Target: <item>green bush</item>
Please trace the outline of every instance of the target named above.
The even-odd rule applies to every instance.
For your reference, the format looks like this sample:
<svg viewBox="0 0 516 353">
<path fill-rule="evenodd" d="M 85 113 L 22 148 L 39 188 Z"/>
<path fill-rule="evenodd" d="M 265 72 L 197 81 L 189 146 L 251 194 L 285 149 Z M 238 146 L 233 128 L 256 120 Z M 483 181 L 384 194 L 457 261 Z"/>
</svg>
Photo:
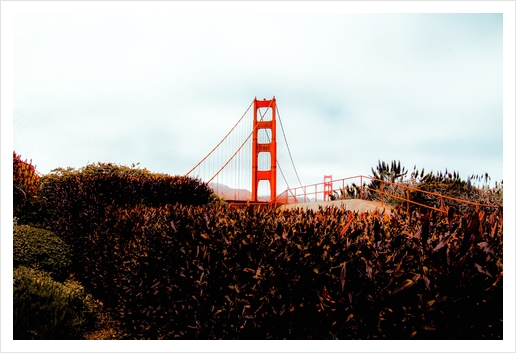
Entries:
<svg viewBox="0 0 516 353">
<path fill-rule="evenodd" d="M 84 290 L 78 282 L 69 281 L 63 284 L 53 280 L 48 273 L 21 266 L 14 270 L 13 277 L 13 339 L 20 339 L 81 339 L 85 333 L 93 327 L 93 311 L 90 304 L 91 298 L 85 294 Z"/>
<path fill-rule="evenodd" d="M 69 246 L 52 232 L 47 230 L 22 225 L 13 227 L 13 267 L 24 266 L 42 270 L 48 272 L 55 280 L 62 281 L 69 275 L 71 266 L 70 253 Z"/>
</svg>

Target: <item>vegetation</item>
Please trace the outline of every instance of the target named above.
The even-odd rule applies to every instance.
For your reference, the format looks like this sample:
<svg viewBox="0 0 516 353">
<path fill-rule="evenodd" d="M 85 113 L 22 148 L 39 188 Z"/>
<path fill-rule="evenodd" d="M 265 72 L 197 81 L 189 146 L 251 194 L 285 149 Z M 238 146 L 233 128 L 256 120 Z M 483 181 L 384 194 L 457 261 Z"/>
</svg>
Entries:
<svg viewBox="0 0 516 353">
<path fill-rule="evenodd" d="M 234 209 L 212 194 L 207 185 L 195 179 L 156 174 L 140 169 L 100 163 L 79 169 L 58 169 L 40 178 L 40 188 L 36 193 L 44 211 L 39 215 L 45 226 L 68 244 L 73 262 L 71 277 L 80 281 L 55 282 L 47 273 L 18 265 L 44 267 L 36 250 L 19 252 L 14 278 L 15 304 L 15 338 L 40 339 L 51 337 L 69 337 L 95 339 L 501 339 L 503 324 L 503 209 L 488 213 L 471 209 L 449 208 L 447 213 L 412 209 L 410 218 L 401 207 L 390 213 L 360 213 L 334 208 L 320 208 L 318 212 L 245 206 Z M 503 190 L 482 189 L 463 181 L 454 173 L 420 175 L 416 170 L 409 176 L 405 169 L 393 162 L 390 167 L 380 162 L 374 178 L 410 185 L 428 186 L 428 190 L 446 190 L 478 200 L 483 197 L 503 198 Z M 50 242 L 54 235 L 46 234 L 16 247 L 29 250 L 42 242 L 42 253 L 53 254 L 61 242 Z M 352 197 L 361 190 L 353 184 L 335 196 Z M 50 255 L 55 265 L 66 261 Z M 40 313 L 33 322 L 28 310 Z M 14 228 L 29 233 L 33 228 Z M 368 188 L 381 187 L 373 181 Z M 421 200 L 429 205 L 436 200 Z"/>
<path fill-rule="evenodd" d="M 57 281 L 64 281 L 69 275 L 71 266 L 70 251 L 68 245 L 53 233 L 49 231 L 22 225 L 13 227 L 13 267 L 16 268 L 20 266 L 24 266 L 29 267 L 47 272 Z"/>
<path fill-rule="evenodd" d="M 488 174 L 467 176 L 467 180 L 462 180 L 458 172 L 445 170 L 445 172 L 429 173 L 425 174 L 424 168 L 419 172 L 415 165 L 413 171 L 407 179 L 408 172 L 404 167 L 400 169 L 400 162 L 392 161 L 390 166 L 384 162 L 378 161 L 378 165 L 374 171 L 372 168 L 372 177 L 376 179 L 368 186 L 374 189 L 379 189 L 380 180 L 385 180 L 392 183 L 396 183 L 425 191 L 432 192 L 451 197 L 469 201 L 481 204 L 487 204 L 503 206 L 503 181 L 495 183 L 494 189 L 487 186 L 491 179 Z M 435 206 L 437 200 L 429 196 L 415 192 L 410 195 L 415 195 L 417 199 Z M 391 184 L 390 188 L 396 193 L 396 186 Z"/>
<path fill-rule="evenodd" d="M 13 339 L 43 339 L 47 340 L 68 339 L 79 339 L 83 337 L 84 333 L 91 329 L 93 321 L 93 315 L 90 302 L 90 298 L 79 283 L 72 281 L 61 283 L 54 281 L 50 275 L 43 271 L 36 270 L 22 266 L 14 269 L 13 284 Z"/>
<path fill-rule="evenodd" d="M 45 226 L 54 232 L 69 244 L 74 255 L 74 272 L 79 271 L 86 265 L 86 259 L 79 255 L 88 250 L 78 246 L 83 243 L 77 240 L 87 237 L 100 225 L 106 212 L 120 208 L 142 205 L 153 207 L 177 203 L 198 205 L 207 203 L 212 192 L 206 184 L 191 178 L 152 173 L 145 169 L 134 168 L 107 163 L 90 164 L 80 169 L 56 169 L 42 178 L 42 185 L 41 194 L 45 201 L 48 215 L 46 221 Z"/>
<path fill-rule="evenodd" d="M 444 202 L 439 196 L 428 194 L 433 193 L 449 197 L 468 201 L 478 204 L 498 206 L 503 206 L 503 181 L 495 183 L 494 189 L 488 186 L 491 179 L 488 174 L 468 176 L 467 180 L 462 180 L 458 172 L 432 172 L 425 174 L 424 167 L 420 173 L 416 166 L 410 175 L 405 167 L 401 167 L 400 161 L 393 161 L 389 164 L 379 161 L 375 169 L 371 168 L 372 180 L 361 189 L 354 183 L 338 190 L 334 190 L 330 196 L 330 200 L 351 199 L 359 198 L 361 193 L 364 199 L 373 201 L 380 200 L 395 207 L 406 204 L 404 200 L 408 199 L 421 205 L 426 205 L 439 209 L 443 206 L 452 207 L 456 210 L 463 213 L 473 210 L 474 206 L 446 199 Z M 425 192 L 411 190 L 407 194 L 408 188 L 421 190 Z M 411 205 L 411 209 L 414 210 L 420 206 Z M 492 208 L 489 212 L 496 210 Z"/>
<path fill-rule="evenodd" d="M 40 177 L 37 172 L 35 166 L 32 165 L 32 161 L 22 160 L 21 155 L 16 154 L 13 150 L 13 216 L 16 222 L 22 224 L 40 225 L 41 206 L 39 196 L 38 198 L 40 187 Z"/>
<path fill-rule="evenodd" d="M 112 310 L 122 338 L 157 339 L 332 339 L 404 339 L 413 338 L 436 339 L 498 339 L 502 338 L 502 225 L 500 215 L 471 214 L 447 217 L 437 213 L 423 214 L 407 224 L 402 214 L 360 214 L 332 208 L 322 209 L 318 212 L 289 210 L 170 205 L 159 208 L 138 206 L 111 214 L 91 236 L 80 241 L 96 245 L 83 255 L 89 259 L 82 275 L 90 291 Z"/>
</svg>

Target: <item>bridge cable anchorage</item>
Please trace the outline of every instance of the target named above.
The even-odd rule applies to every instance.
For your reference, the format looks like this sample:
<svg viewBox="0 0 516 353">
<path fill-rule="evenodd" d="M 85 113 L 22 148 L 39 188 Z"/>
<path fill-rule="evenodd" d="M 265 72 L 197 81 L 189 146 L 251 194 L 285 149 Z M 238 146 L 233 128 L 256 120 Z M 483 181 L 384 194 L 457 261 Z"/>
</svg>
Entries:
<svg viewBox="0 0 516 353">
<path fill-rule="evenodd" d="M 211 155 L 225 140 L 233 131 L 235 129 L 245 116 L 253 105 L 253 103 L 252 102 L 242 116 L 232 128 L 225 136 L 208 154 L 198 163 L 189 171 L 184 175 L 187 176 L 193 171 Z M 247 138 L 246 141 L 247 143 Z"/>
<path fill-rule="evenodd" d="M 256 126 L 247 137 L 245 140 L 232 156 L 230 158 L 212 177 L 212 178 L 208 180 L 207 184 L 208 184 L 225 168 L 238 153 L 247 142 L 249 139 L 253 134 L 256 129 Z M 270 105 L 269 105 L 263 115 L 261 115 L 261 120 L 262 122 L 263 118 L 267 112 L 270 107 Z M 227 137 L 229 134 L 225 136 Z M 248 111 L 250 108 L 249 106 Z"/>
</svg>

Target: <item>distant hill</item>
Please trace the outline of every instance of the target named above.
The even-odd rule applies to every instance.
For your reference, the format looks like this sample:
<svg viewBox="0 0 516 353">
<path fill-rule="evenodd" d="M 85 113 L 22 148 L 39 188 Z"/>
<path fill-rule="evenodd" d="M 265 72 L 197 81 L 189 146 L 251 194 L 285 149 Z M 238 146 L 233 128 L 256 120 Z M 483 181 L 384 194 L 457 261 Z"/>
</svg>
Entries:
<svg viewBox="0 0 516 353">
<path fill-rule="evenodd" d="M 235 189 L 223 184 L 213 182 L 208 185 L 214 190 L 214 193 L 223 198 L 227 200 L 250 200 L 252 196 L 251 191 L 244 189 Z"/>
<path fill-rule="evenodd" d="M 226 200 L 251 200 L 252 194 L 250 190 L 244 189 L 235 189 L 228 186 L 220 183 L 213 182 L 208 185 L 214 190 L 214 193 Z M 298 203 L 307 202 L 311 202 L 313 201 L 310 197 L 305 198 L 301 196 L 298 196 Z M 288 203 L 294 203 L 294 198 L 290 194 Z M 285 202 L 284 198 L 282 199 L 278 199 L 279 202 Z M 263 198 L 259 196 L 259 200 Z"/>
<path fill-rule="evenodd" d="M 314 202 L 314 201 L 313 197 L 298 195 L 297 197 L 297 203 L 304 203 Z M 278 197 L 277 201 L 281 203 L 285 203 L 286 199 L 285 195 L 283 192 L 280 196 L 279 194 Z M 288 202 L 286 203 L 292 204 L 296 203 L 294 200 L 295 200 L 294 196 L 291 194 L 289 194 L 288 197 Z"/>
</svg>

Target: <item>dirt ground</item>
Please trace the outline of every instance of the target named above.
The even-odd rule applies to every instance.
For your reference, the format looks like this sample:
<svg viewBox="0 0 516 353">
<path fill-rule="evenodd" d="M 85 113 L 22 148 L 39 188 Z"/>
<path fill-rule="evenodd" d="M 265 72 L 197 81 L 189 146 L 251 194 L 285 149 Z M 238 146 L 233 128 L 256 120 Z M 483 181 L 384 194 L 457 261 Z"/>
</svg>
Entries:
<svg viewBox="0 0 516 353">
<path fill-rule="evenodd" d="M 389 215 L 391 213 L 392 207 L 388 205 L 375 201 L 370 201 L 355 199 L 349 200 L 325 201 L 307 203 L 303 203 L 284 205 L 280 207 L 286 209 L 301 208 L 305 209 L 318 210 L 320 206 L 325 207 L 337 207 L 359 212 L 371 212 L 377 209 L 381 211 L 385 210 Z"/>
</svg>

